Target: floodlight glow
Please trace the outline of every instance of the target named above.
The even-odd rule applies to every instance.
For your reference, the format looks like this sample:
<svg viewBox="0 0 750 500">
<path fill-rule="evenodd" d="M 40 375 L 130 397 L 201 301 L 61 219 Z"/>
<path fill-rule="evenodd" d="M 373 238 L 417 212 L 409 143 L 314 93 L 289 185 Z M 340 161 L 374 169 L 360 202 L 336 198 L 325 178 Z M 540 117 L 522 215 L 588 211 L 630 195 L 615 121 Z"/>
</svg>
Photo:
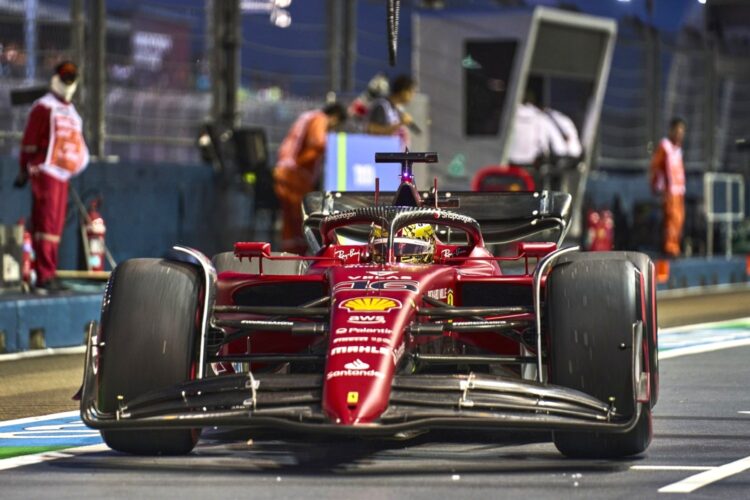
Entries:
<svg viewBox="0 0 750 500">
<path fill-rule="evenodd" d="M 280 28 L 286 28 L 290 26 L 292 21 L 291 14 L 290 16 L 289 12 L 283 9 L 274 9 L 271 15 L 271 22 L 276 26 Z"/>
</svg>

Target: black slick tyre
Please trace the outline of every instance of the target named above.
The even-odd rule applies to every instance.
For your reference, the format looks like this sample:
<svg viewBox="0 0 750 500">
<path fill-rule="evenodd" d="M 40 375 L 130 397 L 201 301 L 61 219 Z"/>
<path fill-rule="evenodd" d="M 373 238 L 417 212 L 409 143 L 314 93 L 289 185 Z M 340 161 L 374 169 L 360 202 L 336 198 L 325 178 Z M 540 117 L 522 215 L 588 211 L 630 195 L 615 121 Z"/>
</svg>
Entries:
<svg viewBox="0 0 750 500">
<path fill-rule="evenodd" d="M 103 412 L 114 412 L 118 407 L 118 397 L 127 401 L 150 391 L 171 386 L 189 380 L 194 373 L 200 320 L 199 310 L 202 285 L 197 269 L 187 264 L 158 259 L 132 259 L 119 264 L 111 276 L 104 302 L 101 321 L 101 339 L 105 345 L 100 351 L 98 370 L 99 382 L 98 405 Z M 114 450 L 133 454 L 154 455 L 159 454 L 172 455 L 189 453 L 198 441 L 200 429 L 177 429 L 173 430 L 102 430 L 101 434 L 107 445 Z"/>
<path fill-rule="evenodd" d="M 626 260 L 632 263 L 636 270 L 640 273 L 642 281 L 643 301 L 638 300 L 639 317 L 643 323 L 643 334 L 648 346 L 650 397 L 650 407 L 653 408 L 658 400 L 659 388 L 658 339 L 657 319 L 655 270 L 653 262 L 647 255 L 639 252 L 625 251 L 613 251 L 611 252 L 587 252 L 567 254 L 560 259 L 559 263 L 598 260 Z"/>
<path fill-rule="evenodd" d="M 547 323 L 549 327 L 549 381 L 554 384 L 578 390 L 591 395 L 605 402 L 612 402 L 618 414 L 629 417 L 636 411 L 633 382 L 633 349 L 642 357 L 642 345 L 633 346 L 633 325 L 638 319 L 640 292 L 635 267 L 628 259 L 609 258 L 580 259 L 555 265 L 547 280 Z M 650 409 L 648 405 L 642 405 L 641 415 L 634 428 L 624 433 L 554 431 L 554 442 L 559 451 L 568 457 L 581 458 L 615 458 L 642 453 L 650 443 L 652 434 Z"/>
</svg>

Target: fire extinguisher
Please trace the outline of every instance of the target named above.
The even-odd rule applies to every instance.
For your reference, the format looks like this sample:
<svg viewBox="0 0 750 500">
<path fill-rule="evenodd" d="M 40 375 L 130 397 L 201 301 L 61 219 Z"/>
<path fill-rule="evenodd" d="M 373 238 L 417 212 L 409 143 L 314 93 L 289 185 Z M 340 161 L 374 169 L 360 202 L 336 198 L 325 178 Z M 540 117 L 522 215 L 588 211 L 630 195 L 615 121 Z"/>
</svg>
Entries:
<svg viewBox="0 0 750 500">
<path fill-rule="evenodd" d="M 35 253 L 33 247 L 31 233 L 25 228 L 25 218 L 19 218 L 18 224 L 19 228 L 22 228 L 22 247 L 21 270 L 21 275 L 22 281 L 32 288 L 36 283 L 35 258 Z"/>
<path fill-rule="evenodd" d="M 614 249 L 614 220 L 612 212 L 608 210 L 599 211 L 589 210 L 587 216 L 587 248 L 591 251 L 609 251 Z"/>
<path fill-rule="evenodd" d="M 96 271 L 103 271 L 105 259 L 105 240 L 106 226 L 103 218 L 98 211 L 100 200 L 95 198 L 89 205 L 87 213 L 87 222 L 85 228 L 87 241 L 89 249 L 88 256 L 89 260 L 88 265 L 89 270 Z"/>
</svg>

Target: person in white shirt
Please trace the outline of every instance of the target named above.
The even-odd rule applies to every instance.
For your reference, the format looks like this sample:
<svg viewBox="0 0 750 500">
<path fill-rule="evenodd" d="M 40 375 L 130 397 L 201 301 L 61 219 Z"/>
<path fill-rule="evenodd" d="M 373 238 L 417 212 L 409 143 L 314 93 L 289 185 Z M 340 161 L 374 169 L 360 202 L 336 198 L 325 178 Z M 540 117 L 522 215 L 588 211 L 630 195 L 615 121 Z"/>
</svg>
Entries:
<svg viewBox="0 0 750 500">
<path fill-rule="evenodd" d="M 538 166 L 542 159 L 549 155 L 550 133 L 546 119 L 541 111 L 532 102 L 526 101 L 518 107 L 513 123 L 511 134 L 512 138 L 508 157 L 510 164 L 527 167 Z"/>
<path fill-rule="evenodd" d="M 508 158 L 510 164 L 530 169 L 537 185 L 558 188 L 560 184 L 560 174 L 567 168 L 578 163 L 582 154 L 582 148 L 575 124 L 567 115 L 551 108 L 541 109 L 537 106 L 534 92 L 530 89 L 525 93 L 524 101 L 517 109 L 511 132 L 511 139 Z"/>
</svg>

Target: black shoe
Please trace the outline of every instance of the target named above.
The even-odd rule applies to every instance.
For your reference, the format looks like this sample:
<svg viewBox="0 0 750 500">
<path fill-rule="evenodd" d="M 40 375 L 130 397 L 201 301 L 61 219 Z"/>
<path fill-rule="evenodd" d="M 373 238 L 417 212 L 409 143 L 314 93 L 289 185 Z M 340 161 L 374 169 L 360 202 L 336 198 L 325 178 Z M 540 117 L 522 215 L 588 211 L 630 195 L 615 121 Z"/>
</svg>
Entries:
<svg viewBox="0 0 750 500">
<path fill-rule="evenodd" d="M 56 279 L 52 279 L 45 282 L 37 284 L 33 292 L 40 295 L 46 295 L 57 294 L 71 290 L 60 281 Z"/>
</svg>

